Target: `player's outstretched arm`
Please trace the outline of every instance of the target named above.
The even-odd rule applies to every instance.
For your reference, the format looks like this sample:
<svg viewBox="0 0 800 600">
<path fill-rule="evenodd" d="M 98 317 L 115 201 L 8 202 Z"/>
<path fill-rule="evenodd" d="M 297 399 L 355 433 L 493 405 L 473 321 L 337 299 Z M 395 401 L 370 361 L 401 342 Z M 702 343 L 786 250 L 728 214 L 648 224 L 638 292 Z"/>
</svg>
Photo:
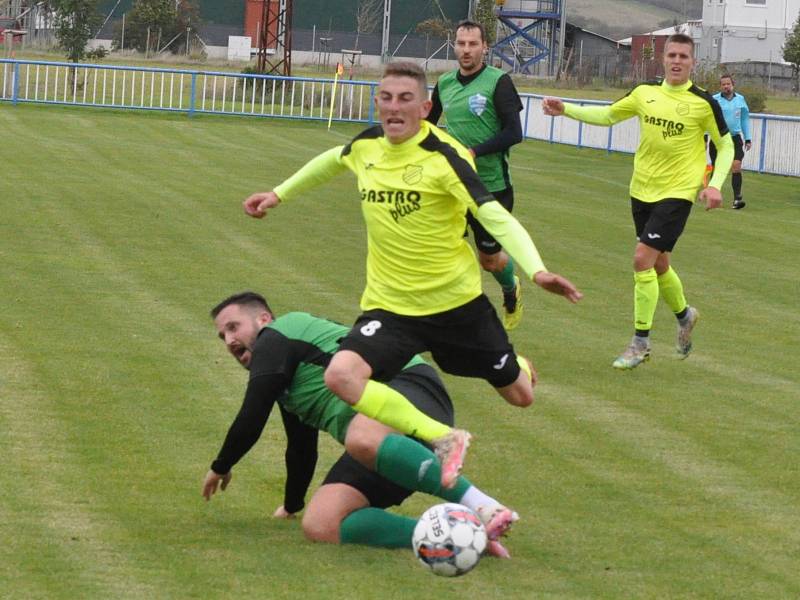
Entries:
<svg viewBox="0 0 800 600">
<path fill-rule="evenodd" d="M 254 218 L 263 218 L 266 214 L 268 210 L 276 207 L 280 203 L 280 199 L 274 191 L 262 192 L 253 194 L 244 201 L 243 206 L 245 213 Z"/>
<path fill-rule="evenodd" d="M 601 105 L 585 106 L 572 103 L 564 103 L 561 99 L 550 97 L 543 98 L 542 107 L 544 114 L 551 116 L 565 116 L 572 119 L 599 126 L 609 126 L 632 117 L 636 116 L 638 108 L 638 97 L 631 93 L 610 105 Z"/>
<path fill-rule="evenodd" d="M 569 301 L 576 304 L 584 295 L 569 280 L 558 274 L 544 271 L 540 271 L 534 275 L 533 279 L 536 284 L 543 289 L 552 293 L 563 296 Z"/>
<path fill-rule="evenodd" d="M 502 245 L 506 251 L 531 280 L 544 289 L 552 293 L 560 295 L 574 303 L 581 299 L 582 295 L 570 281 L 555 273 L 549 273 L 546 268 L 530 235 L 517 220 L 503 207 L 495 200 L 481 205 L 475 213 L 477 218 L 481 223 Z"/>
<path fill-rule="evenodd" d="M 222 491 L 225 491 L 232 477 L 232 472 L 221 475 L 212 470 L 209 470 L 205 477 L 202 490 L 203 497 L 208 501 L 220 486 Z"/>
</svg>

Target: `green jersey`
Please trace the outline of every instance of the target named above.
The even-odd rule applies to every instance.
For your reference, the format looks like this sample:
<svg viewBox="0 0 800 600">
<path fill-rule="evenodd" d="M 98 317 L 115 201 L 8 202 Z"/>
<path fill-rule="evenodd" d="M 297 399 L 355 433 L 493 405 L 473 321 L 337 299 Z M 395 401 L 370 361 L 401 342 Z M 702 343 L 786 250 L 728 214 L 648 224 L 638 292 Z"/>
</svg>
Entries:
<svg viewBox="0 0 800 600">
<path fill-rule="evenodd" d="M 448 132 L 468 148 L 474 147 L 497 135 L 502 128 L 502 123 L 493 100 L 498 80 L 505 75 L 505 71 L 486 65 L 477 76 L 465 85 L 458 78 L 459 71 L 455 70 L 442 75 L 437 84 L 439 97 L 446 120 Z M 511 185 L 508 168 L 508 149 L 476 157 L 475 164 L 479 177 L 490 191 L 495 192 L 505 189 Z"/>
<path fill-rule="evenodd" d="M 611 106 L 589 107 L 565 103 L 565 115 L 595 125 L 610 125 L 637 116 L 640 124 L 640 142 L 635 154 L 633 175 L 630 184 L 630 196 L 644 202 L 654 202 L 668 198 L 685 199 L 694 202 L 702 186 L 707 164 L 704 135 L 707 131 L 718 149 L 717 166 L 709 185 L 721 190 L 733 158 L 733 143 L 718 103 L 705 91 L 689 82 L 679 86 L 670 86 L 666 82 L 641 84 Z"/>
<path fill-rule="evenodd" d="M 250 377 L 243 404 L 227 435 L 222 448 L 211 468 L 218 473 L 227 473 L 257 441 L 267 421 L 273 405 L 277 402 L 307 425 L 326 432 L 343 444 L 349 423 L 357 413 L 328 389 L 324 382 L 324 371 L 339 346 L 339 342 L 350 330 L 343 325 L 302 312 L 292 312 L 278 317 L 261 330 L 255 343 L 249 368 Z M 403 369 L 426 363 L 421 357 L 415 356 Z"/>
</svg>

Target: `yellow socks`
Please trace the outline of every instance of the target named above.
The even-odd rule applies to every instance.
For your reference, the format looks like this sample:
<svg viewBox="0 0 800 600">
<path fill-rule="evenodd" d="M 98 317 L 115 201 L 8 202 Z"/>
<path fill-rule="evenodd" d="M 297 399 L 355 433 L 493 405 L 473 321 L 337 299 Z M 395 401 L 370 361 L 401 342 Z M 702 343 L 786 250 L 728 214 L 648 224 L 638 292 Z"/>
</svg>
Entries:
<svg viewBox="0 0 800 600">
<path fill-rule="evenodd" d="M 681 313 L 688 306 L 684 295 L 682 283 L 676 272 L 670 266 L 669 269 L 657 278 L 659 289 L 661 296 L 675 314 Z"/>
<path fill-rule="evenodd" d="M 634 305 L 635 329 L 638 331 L 651 330 L 652 323 L 659 295 L 659 284 L 655 268 L 651 268 L 646 270 L 635 272 L 634 277 L 635 284 Z"/>
<path fill-rule="evenodd" d="M 404 434 L 429 442 L 446 435 L 450 432 L 451 428 L 429 417 L 419 410 L 403 395 L 386 385 L 373 380 L 369 380 L 359 401 L 353 406 L 354 410 L 383 423 Z"/>
</svg>

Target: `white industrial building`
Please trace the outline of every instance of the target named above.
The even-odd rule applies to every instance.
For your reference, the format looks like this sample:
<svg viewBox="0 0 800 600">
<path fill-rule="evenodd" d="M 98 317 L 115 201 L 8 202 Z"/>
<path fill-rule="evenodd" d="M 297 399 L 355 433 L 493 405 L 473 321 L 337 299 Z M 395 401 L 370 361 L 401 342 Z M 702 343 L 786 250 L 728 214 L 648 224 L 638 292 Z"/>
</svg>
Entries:
<svg viewBox="0 0 800 600">
<path fill-rule="evenodd" d="M 696 55 L 699 60 L 713 64 L 722 63 L 738 63 L 747 61 L 777 63 L 783 62 L 782 48 L 800 14 L 800 0 L 704 0 L 701 33 Z"/>
</svg>

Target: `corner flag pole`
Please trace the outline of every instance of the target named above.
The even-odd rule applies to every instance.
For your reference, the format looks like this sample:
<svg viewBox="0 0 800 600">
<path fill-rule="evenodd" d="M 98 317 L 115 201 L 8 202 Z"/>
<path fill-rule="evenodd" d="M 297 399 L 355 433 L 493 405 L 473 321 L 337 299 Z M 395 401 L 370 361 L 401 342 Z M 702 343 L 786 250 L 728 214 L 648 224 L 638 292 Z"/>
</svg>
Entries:
<svg viewBox="0 0 800 600">
<path fill-rule="evenodd" d="M 344 64 L 336 62 L 337 64 L 333 87 L 331 101 L 331 105 L 329 117 L 328 122 L 328 130 L 330 130 L 331 126 L 335 103 L 336 97 L 336 90 L 339 76 L 343 74 L 344 70 Z"/>
</svg>

